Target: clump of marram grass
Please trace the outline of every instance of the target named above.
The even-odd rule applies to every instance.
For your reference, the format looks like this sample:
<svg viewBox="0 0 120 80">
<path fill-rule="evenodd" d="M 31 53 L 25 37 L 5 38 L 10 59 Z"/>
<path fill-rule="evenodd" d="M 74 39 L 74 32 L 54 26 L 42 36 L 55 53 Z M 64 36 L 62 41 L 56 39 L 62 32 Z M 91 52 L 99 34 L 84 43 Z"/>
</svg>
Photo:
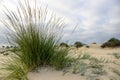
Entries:
<svg viewBox="0 0 120 80">
<path fill-rule="evenodd" d="M 56 65 L 57 68 L 62 68 L 61 66 L 66 65 L 61 63 L 60 62 L 60 61 L 65 62 L 61 59 L 66 60 L 67 62 L 66 58 L 68 50 L 66 50 L 66 48 L 58 50 L 56 46 L 60 41 L 62 37 L 62 31 L 64 27 L 63 28 L 64 24 L 61 18 L 58 18 L 51 14 L 51 15 L 48 13 L 47 9 L 43 9 L 43 10 L 38 6 L 36 4 L 33 6 L 30 5 L 30 1 L 26 0 L 24 2 L 20 1 L 18 1 L 19 3 L 19 5 L 16 12 L 10 11 L 8 9 L 6 15 L 10 24 L 7 24 L 7 26 L 11 26 L 14 30 L 11 32 L 14 32 L 10 36 L 12 43 L 13 43 L 17 44 L 21 51 L 21 53 L 19 54 L 17 54 L 21 59 L 29 68 L 31 70 L 38 68 L 41 65 Z M 55 63 L 54 57 L 56 60 L 56 56 L 60 59 L 57 63 L 59 64 L 62 65 L 58 67 Z M 47 18 L 47 16 L 51 16 L 50 18 Z M 61 56 L 62 54 L 62 58 Z"/>
<path fill-rule="evenodd" d="M 77 61 L 73 64 L 72 69 L 72 73 L 76 74 L 77 73 L 81 73 L 79 74 L 84 75 L 87 70 L 89 67 L 87 64 L 82 61 L 77 62 L 79 61 Z"/>
<path fill-rule="evenodd" d="M 87 74 L 87 76 L 90 76 L 92 74 L 98 75 L 102 75 L 106 74 L 106 71 L 102 68 L 105 66 L 101 63 L 104 63 L 104 61 L 106 62 L 106 60 L 103 60 L 100 59 L 100 60 L 91 56 L 92 55 L 86 54 L 82 54 L 77 57 L 79 58 L 76 58 L 73 62 L 71 69 L 72 69 L 72 73 L 76 73 L 74 74 L 79 73 L 83 76 Z M 86 73 L 89 72 L 89 75 Z"/>
<path fill-rule="evenodd" d="M 51 14 L 50 15 L 48 11 L 45 7 L 45 9 L 41 9 L 41 7 L 37 6 L 36 2 L 35 1 L 35 5 L 31 6 L 30 3 L 30 1 L 26 0 L 22 2 L 23 1 L 18 0 L 19 6 L 18 6 L 16 11 L 13 11 L 6 9 L 5 13 L 8 20 L 2 22 L 11 30 L 9 36 L 9 41 L 11 41 L 11 43 L 17 45 L 20 51 L 13 54 L 17 55 L 20 59 L 20 62 L 22 62 L 21 64 L 15 63 L 9 65 L 7 67 L 5 66 L 6 71 L 8 69 L 6 68 L 11 68 L 11 65 L 14 67 L 16 67 L 16 69 L 11 69 L 13 72 L 20 68 L 20 74 L 21 74 L 22 69 L 24 70 L 24 68 L 21 69 L 21 66 L 19 65 L 25 65 L 27 69 L 27 71 L 30 71 L 35 70 L 41 66 L 42 66 L 46 65 L 55 67 L 57 69 L 62 69 L 68 66 L 69 64 L 70 58 L 67 56 L 68 54 L 69 49 L 67 48 L 61 48 L 55 46 L 58 45 L 62 38 L 62 33 L 64 26 L 63 20 L 61 18 L 57 18 L 55 15 Z M 10 75 L 12 76 L 13 74 L 13 77 L 18 75 L 19 73 L 19 71 L 16 75 L 11 73 Z M 20 75 L 20 76 L 21 78 L 28 74 L 24 74 L 24 75 Z"/>
<path fill-rule="evenodd" d="M 6 60 L 2 63 L 2 68 L 0 69 L 1 73 L 1 77 L 2 75 L 1 79 L 4 80 L 28 80 L 27 76 L 28 70 L 27 66 L 23 63 L 21 61 L 19 57 L 17 56 L 13 56 L 15 57 L 12 57 Z"/>
<path fill-rule="evenodd" d="M 57 50 L 56 50 L 54 55 L 53 56 L 52 60 L 53 66 L 57 69 L 62 69 L 70 66 L 70 64 L 72 60 L 72 59 L 69 55 L 68 57 L 68 53 L 70 49 L 68 48 L 59 48 L 59 46 Z"/>
<path fill-rule="evenodd" d="M 114 53 L 112 54 L 115 58 L 119 59 L 120 57 L 120 53 Z"/>
<path fill-rule="evenodd" d="M 116 73 L 119 77 L 120 75 L 120 70 L 116 69 L 112 69 L 114 73 Z"/>
</svg>

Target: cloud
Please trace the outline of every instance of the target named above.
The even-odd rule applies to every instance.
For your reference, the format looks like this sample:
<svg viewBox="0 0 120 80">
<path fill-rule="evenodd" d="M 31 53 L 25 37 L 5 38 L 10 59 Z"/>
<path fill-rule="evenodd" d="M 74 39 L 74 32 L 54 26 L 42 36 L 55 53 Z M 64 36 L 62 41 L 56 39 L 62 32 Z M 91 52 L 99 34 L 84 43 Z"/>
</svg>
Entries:
<svg viewBox="0 0 120 80">
<path fill-rule="evenodd" d="M 113 37 L 119 38 L 120 40 L 120 0 L 43 0 L 37 3 L 41 3 L 43 5 L 48 5 L 48 8 L 52 11 L 56 13 L 57 15 L 65 18 L 66 25 L 68 26 L 65 30 L 65 36 L 63 40 L 65 41 L 69 40 L 73 40 L 71 42 L 77 41 L 81 41 L 86 43 L 97 42 L 99 43 L 104 42 L 110 38 Z M 15 0 L 5 0 L 4 4 L 8 5 L 11 9 L 14 9 Z M 71 34 L 71 33 L 74 28 L 74 26 L 77 24 L 79 24 L 76 31 L 75 32 Z"/>
</svg>

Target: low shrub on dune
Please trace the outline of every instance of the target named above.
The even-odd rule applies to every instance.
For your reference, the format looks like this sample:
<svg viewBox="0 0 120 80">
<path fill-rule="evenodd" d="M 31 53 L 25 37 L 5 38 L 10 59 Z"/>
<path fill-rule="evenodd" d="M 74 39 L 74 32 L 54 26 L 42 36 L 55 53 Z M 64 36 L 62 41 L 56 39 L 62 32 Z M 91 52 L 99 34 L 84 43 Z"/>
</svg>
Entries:
<svg viewBox="0 0 120 80">
<path fill-rule="evenodd" d="M 63 42 L 59 45 L 62 47 L 68 47 L 70 46 L 66 43 Z"/>
<path fill-rule="evenodd" d="M 84 45 L 80 42 L 75 42 L 74 44 L 76 48 L 82 47 Z"/>
<path fill-rule="evenodd" d="M 120 40 L 119 40 L 115 38 L 111 38 L 111 39 L 101 45 L 102 48 L 109 47 L 120 47 Z"/>
</svg>

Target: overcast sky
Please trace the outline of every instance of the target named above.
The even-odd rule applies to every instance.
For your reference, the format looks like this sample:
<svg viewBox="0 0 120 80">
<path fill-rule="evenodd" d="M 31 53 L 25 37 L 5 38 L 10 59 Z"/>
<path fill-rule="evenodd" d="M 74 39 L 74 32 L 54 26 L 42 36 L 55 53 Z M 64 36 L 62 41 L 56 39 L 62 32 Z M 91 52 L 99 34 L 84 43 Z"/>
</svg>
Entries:
<svg viewBox="0 0 120 80">
<path fill-rule="evenodd" d="M 106 41 L 110 38 L 112 37 L 116 37 L 116 38 L 120 39 L 120 0 L 39 0 L 41 4 L 45 6 L 48 5 L 49 10 L 56 13 L 57 15 L 65 18 L 65 23 L 67 24 L 67 28 L 65 34 L 64 41 L 70 40 L 71 42 L 78 41 L 86 43 L 90 43 L 94 42 L 101 43 Z M 15 1 L 17 0 L 0 0 L 0 16 L 3 16 L 2 9 L 3 9 L 2 6 L 5 5 L 11 9 L 14 10 L 16 2 Z M 6 30 L 5 27 L 0 23 L 0 43 L 4 43 L 7 41 L 5 40 L 6 36 L 5 34 Z M 72 35 L 71 32 L 76 24 L 79 24 L 76 30 Z"/>
</svg>

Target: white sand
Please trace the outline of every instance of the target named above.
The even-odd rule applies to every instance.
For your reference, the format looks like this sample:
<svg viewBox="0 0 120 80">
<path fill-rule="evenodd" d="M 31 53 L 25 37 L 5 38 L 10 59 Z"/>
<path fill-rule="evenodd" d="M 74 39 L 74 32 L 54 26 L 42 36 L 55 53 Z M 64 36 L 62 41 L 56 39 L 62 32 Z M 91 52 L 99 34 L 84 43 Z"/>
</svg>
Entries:
<svg viewBox="0 0 120 80">
<path fill-rule="evenodd" d="M 29 80 L 86 80 L 85 77 L 80 76 L 80 74 L 75 74 L 67 73 L 64 75 L 62 71 L 54 71 L 56 70 L 52 71 L 51 69 L 45 68 L 41 68 L 43 69 L 39 70 L 39 72 L 32 72 L 28 74 Z"/>
<path fill-rule="evenodd" d="M 63 72 L 61 71 L 52 70 L 48 68 L 43 68 L 37 72 L 30 72 L 28 75 L 29 80 L 94 80 L 92 79 L 86 79 L 86 77 L 84 76 L 79 75 L 81 74 L 75 74 L 69 73 L 69 72 L 64 75 L 63 76 Z M 69 52 L 72 53 L 72 56 L 77 56 L 82 53 L 87 53 L 94 57 L 99 58 L 103 58 L 107 59 L 111 61 L 113 61 L 117 63 L 120 63 L 120 59 L 116 59 L 113 55 L 110 54 L 116 53 L 120 53 L 120 48 L 112 48 L 114 49 L 110 48 L 106 48 L 104 49 L 99 47 L 101 46 L 97 44 L 93 44 L 89 46 L 91 47 L 89 48 L 84 47 L 77 49 L 73 47 L 71 51 Z M 109 67 L 108 68 L 109 75 L 101 76 L 100 80 L 111 80 L 106 77 L 108 77 L 114 80 L 120 80 L 120 78 L 117 74 L 113 73 L 110 72 L 111 68 L 112 67 L 116 69 L 116 68 L 119 69 L 119 66 L 116 65 L 112 63 L 106 64 L 107 67 L 105 68 Z M 0 53 L 0 61 L 1 61 L 4 59 L 2 58 L 6 58 L 6 56 L 2 56 Z"/>
</svg>

